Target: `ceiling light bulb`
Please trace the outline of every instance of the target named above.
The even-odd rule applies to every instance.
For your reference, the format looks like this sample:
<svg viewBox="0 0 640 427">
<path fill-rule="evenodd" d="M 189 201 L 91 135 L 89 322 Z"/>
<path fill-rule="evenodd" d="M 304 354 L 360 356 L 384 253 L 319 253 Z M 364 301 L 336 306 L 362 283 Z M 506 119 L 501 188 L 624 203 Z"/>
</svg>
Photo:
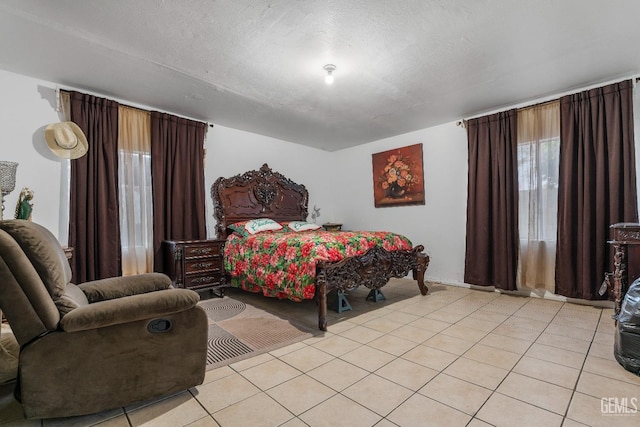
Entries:
<svg viewBox="0 0 640 427">
<path fill-rule="evenodd" d="M 336 66 L 332 64 L 328 64 L 323 67 L 323 68 L 327 73 L 325 77 L 325 83 L 331 85 L 334 81 L 333 71 L 335 71 L 336 67 Z"/>
</svg>

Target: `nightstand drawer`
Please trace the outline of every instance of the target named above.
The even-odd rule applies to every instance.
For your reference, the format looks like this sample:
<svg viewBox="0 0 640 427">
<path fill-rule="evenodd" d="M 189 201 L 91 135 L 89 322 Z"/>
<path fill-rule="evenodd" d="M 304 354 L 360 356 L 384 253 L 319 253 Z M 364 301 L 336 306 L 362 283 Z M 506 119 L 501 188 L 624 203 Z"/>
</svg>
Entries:
<svg viewBox="0 0 640 427">
<path fill-rule="evenodd" d="M 221 251 L 222 245 L 200 244 L 192 244 L 184 246 L 184 255 L 185 259 L 191 258 L 202 257 L 216 256 L 221 255 Z"/>
<path fill-rule="evenodd" d="M 214 257 L 210 258 L 193 260 L 185 260 L 185 274 L 190 274 L 207 271 L 220 271 L 221 261 L 220 257 Z"/>
<path fill-rule="evenodd" d="M 222 275 L 217 271 L 203 274 L 191 275 L 185 277 L 184 287 L 190 289 L 207 288 L 214 287 L 222 285 Z"/>
</svg>

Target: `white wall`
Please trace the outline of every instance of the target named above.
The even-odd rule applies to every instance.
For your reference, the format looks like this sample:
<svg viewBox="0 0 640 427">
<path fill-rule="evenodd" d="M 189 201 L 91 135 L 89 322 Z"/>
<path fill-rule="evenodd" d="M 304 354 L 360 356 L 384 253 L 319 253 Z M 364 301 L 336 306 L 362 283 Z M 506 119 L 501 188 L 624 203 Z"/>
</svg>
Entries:
<svg viewBox="0 0 640 427">
<path fill-rule="evenodd" d="M 268 164 L 274 170 L 307 187 L 310 195 L 309 207 L 318 206 L 321 210 L 317 223 L 341 222 L 347 230 L 388 230 L 406 235 L 415 244 L 424 245 L 432 260 L 426 275 L 429 280 L 458 284 L 463 284 L 466 216 L 467 172 L 467 146 L 466 131 L 453 122 L 331 153 L 251 133 L 216 125 L 208 130 L 206 141 L 205 187 L 206 191 L 208 237 L 214 237 L 215 225 L 210 187 L 219 176 L 229 177 Z M 12 218 L 20 188 L 27 186 L 35 191 L 33 218 L 51 230 L 64 245 L 67 241 L 67 162 L 56 158 L 45 144 L 44 129 L 48 124 L 62 120 L 56 111 L 55 83 L 41 81 L 0 70 L 0 89 L 4 95 L 0 110 L 0 119 L 3 131 L 0 140 L 0 159 L 19 162 L 16 189 L 6 199 L 5 218 Z M 425 206 L 374 208 L 371 154 L 418 143 L 423 143 Z"/>
<path fill-rule="evenodd" d="M 452 283 L 462 283 L 465 239 L 467 155 L 465 131 L 451 123 L 332 153 L 217 125 L 208 129 L 206 144 L 205 182 L 207 206 L 207 225 L 209 238 L 216 234 L 210 187 L 219 176 L 227 177 L 261 167 L 264 163 L 296 182 L 304 184 L 310 193 L 309 207 L 318 206 L 321 210 L 317 223 L 340 222 L 348 229 L 388 230 L 405 234 L 416 244 L 424 244 L 431 257 L 431 264 L 427 272 L 428 279 Z M 0 123 L 3 130 L 0 140 L 1 160 L 18 162 L 16 189 L 5 200 L 5 218 L 12 218 L 21 187 L 28 186 L 35 191 L 33 219 L 53 232 L 64 245 L 67 241 L 68 169 L 67 162 L 54 156 L 48 148 L 44 138 L 44 129 L 48 124 L 64 120 L 56 111 L 55 84 L 0 70 L 0 89 L 3 94 L 3 101 L 0 106 Z M 371 154 L 421 142 L 423 143 L 426 205 L 422 206 L 375 208 L 373 202 L 372 167 Z"/>
<path fill-rule="evenodd" d="M 219 176 L 230 177 L 251 170 L 258 170 L 265 162 L 274 171 L 282 174 L 293 181 L 305 185 L 309 193 L 309 215 L 314 204 L 322 207 L 321 214 L 318 223 L 326 222 L 332 220 L 331 197 L 332 193 L 327 178 L 330 174 L 326 166 L 331 162 L 335 154 L 312 148 L 221 126 L 216 125 L 207 132 L 206 144 L 207 148 L 205 167 L 205 184 L 207 191 L 207 225 L 209 238 L 215 235 L 215 220 L 213 216 L 213 204 L 210 194 L 211 186 Z"/>
<path fill-rule="evenodd" d="M 429 280 L 459 284 L 463 283 L 466 217 L 467 169 L 467 142 L 465 129 L 450 123 L 381 140 L 335 153 L 332 162 L 340 173 L 331 175 L 333 179 L 332 201 L 338 215 L 335 222 L 343 222 L 345 229 L 360 230 L 383 230 L 397 232 L 408 236 L 414 245 L 423 244 L 432 259 L 426 275 Z M 372 154 L 418 143 L 423 143 L 424 182 L 425 186 L 425 205 L 374 208 Z"/>
<path fill-rule="evenodd" d="M 414 244 L 423 244 L 432 259 L 426 276 L 431 280 L 460 284 L 463 282 L 466 218 L 467 168 L 467 149 L 466 130 L 450 123 L 331 153 L 318 150 L 216 125 L 207 134 L 206 186 L 208 191 L 218 176 L 230 176 L 260 167 L 265 161 L 274 170 L 282 173 L 293 181 L 304 184 L 310 192 L 310 208 L 315 205 L 321 209 L 317 223 L 332 222 L 343 223 L 346 230 L 384 230 L 398 232 L 410 238 Z M 416 206 L 374 208 L 373 192 L 372 154 L 422 142 L 425 177 L 425 206 Z M 212 202 L 208 195 L 207 200 L 207 224 L 211 237 L 215 225 Z"/>
<path fill-rule="evenodd" d="M 0 139 L 0 160 L 18 162 L 15 190 L 5 198 L 4 218 L 9 219 L 14 217 L 16 203 L 21 189 L 26 186 L 34 191 L 34 203 L 33 216 L 34 220 L 51 230 L 64 245 L 67 241 L 67 214 L 61 212 L 62 205 L 66 206 L 67 184 L 66 161 L 59 159 L 49 150 L 44 137 L 44 129 L 49 124 L 61 120 L 55 109 L 55 84 L 29 78 L 0 70 L 0 91 L 2 98 L 0 105 L 0 128 L 2 132 Z"/>
<path fill-rule="evenodd" d="M 217 125 L 208 129 L 206 141 L 207 153 L 205 171 L 208 236 L 213 237 L 216 231 L 210 187 L 219 176 L 227 177 L 260 167 L 266 162 L 274 170 L 307 187 L 310 194 L 309 207 L 321 207 L 321 215 L 317 222 L 340 222 L 347 229 L 389 230 L 406 235 L 415 244 L 424 245 L 432 260 L 426 275 L 429 280 L 458 284 L 463 284 L 466 220 L 467 152 L 466 131 L 453 122 L 331 153 Z M 0 108 L 0 121 L 2 132 L 0 139 L 1 160 L 19 162 L 16 189 L 6 198 L 5 218 L 12 218 L 20 189 L 26 185 L 35 191 L 33 218 L 53 232 L 64 245 L 67 241 L 67 162 L 55 157 L 46 146 L 43 129 L 49 124 L 63 120 L 56 111 L 55 84 L 0 70 L 0 88 L 3 98 Z M 414 206 L 375 208 L 373 198 L 372 154 L 422 142 L 426 202 L 424 206 Z M 636 101 L 636 112 L 640 109 Z"/>
<path fill-rule="evenodd" d="M 49 150 L 44 137 L 44 129 L 48 124 L 65 120 L 56 111 L 56 84 L 0 70 L 0 91 L 3 101 L 0 105 L 0 127 L 3 131 L 0 140 L 0 160 L 18 162 L 16 189 L 6 197 L 4 219 L 12 219 L 20 190 L 26 185 L 35 191 L 33 220 L 47 227 L 65 245 L 68 239 L 68 161 L 59 159 Z M 326 166 L 334 155 L 327 152 L 250 133 L 215 125 L 208 129 L 206 141 L 207 153 L 205 168 L 205 182 L 207 206 L 207 225 L 209 238 L 215 234 L 215 221 L 213 217 L 213 206 L 210 194 L 210 187 L 219 176 L 227 177 L 253 169 L 259 169 L 265 162 L 274 170 L 307 187 L 310 194 L 310 208 L 314 205 L 324 206 L 321 220 L 331 221 L 329 188 L 326 184 Z M 115 100 L 121 102 L 128 103 L 124 100 Z M 146 106 L 133 105 L 142 108 Z"/>
</svg>

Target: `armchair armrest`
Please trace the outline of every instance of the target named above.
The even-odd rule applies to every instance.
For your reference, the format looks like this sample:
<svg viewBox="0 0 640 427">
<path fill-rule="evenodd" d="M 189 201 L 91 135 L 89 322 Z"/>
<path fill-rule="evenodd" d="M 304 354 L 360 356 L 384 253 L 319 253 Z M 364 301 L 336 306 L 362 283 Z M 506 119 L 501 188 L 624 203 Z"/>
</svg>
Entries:
<svg viewBox="0 0 640 427">
<path fill-rule="evenodd" d="M 93 329 L 163 316 L 183 311 L 193 307 L 199 302 L 199 296 L 195 291 L 184 289 L 168 289 L 162 291 L 130 296 L 97 302 L 76 308 L 65 315 L 60 322 L 60 327 L 67 332 L 72 332 Z"/>
<path fill-rule="evenodd" d="M 161 273 L 146 273 L 130 276 L 123 276 L 110 278 L 87 282 L 79 285 L 78 286 L 85 294 L 90 303 L 114 299 L 134 295 L 142 294 L 170 288 L 172 283 L 169 277 Z"/>
</svg>

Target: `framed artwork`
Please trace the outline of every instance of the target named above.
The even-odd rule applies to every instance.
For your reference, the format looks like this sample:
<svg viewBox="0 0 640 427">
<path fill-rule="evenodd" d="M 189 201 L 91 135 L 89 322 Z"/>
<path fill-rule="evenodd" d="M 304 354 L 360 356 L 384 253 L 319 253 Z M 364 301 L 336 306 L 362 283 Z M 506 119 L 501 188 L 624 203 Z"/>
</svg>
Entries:
<svg viewBox="0 0 640 427">
<path fill-rule="evenodd" d="M 374 194 L 375 207 L 385 207 L 411 205 L 425 205 L 423 160 L 422 143 L 378 153 L 372 154 Z"/>
</svg>

